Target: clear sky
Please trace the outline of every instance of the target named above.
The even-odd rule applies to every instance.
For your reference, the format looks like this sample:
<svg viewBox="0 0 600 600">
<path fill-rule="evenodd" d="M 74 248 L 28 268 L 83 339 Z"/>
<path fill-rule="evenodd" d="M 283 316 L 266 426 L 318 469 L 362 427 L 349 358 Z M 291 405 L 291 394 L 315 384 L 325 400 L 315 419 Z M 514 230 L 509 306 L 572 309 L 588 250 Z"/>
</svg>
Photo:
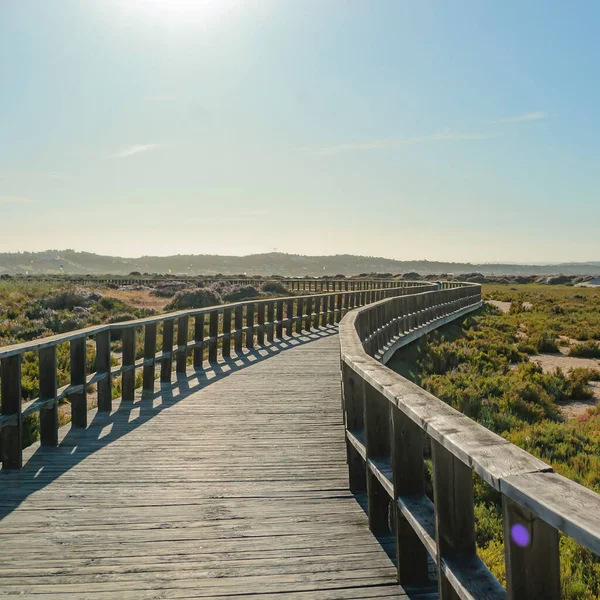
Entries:
<svg viewBox="0 0 600 600">
<path fill-rule="evenodd" d="M 0 0 L 0 251 L 66 248 L 121 255 L 196 253 L 242 254 L 274 250 L 312 254 L 354 253 L 408 259 L 534 262 L 600 260 L 600 81 L 598 77 L 600 4 L 595 1 L 353 0 Z"/>
</svg>

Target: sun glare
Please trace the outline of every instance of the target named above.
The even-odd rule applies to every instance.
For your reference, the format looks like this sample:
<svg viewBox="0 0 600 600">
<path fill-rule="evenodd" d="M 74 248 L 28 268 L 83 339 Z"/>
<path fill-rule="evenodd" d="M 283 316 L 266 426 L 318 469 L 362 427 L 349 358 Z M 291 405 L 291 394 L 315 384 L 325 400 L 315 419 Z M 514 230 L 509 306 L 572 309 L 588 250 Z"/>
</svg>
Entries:
<svg viewBox="0 0 600 600">
<path fill-rule="evenodd" d="M 198 22 L 206 24 L 217 20 L 236 7 L 238 0 L 125 0 L 128 10 L 141 13 L 149 17 L 155 17 L 170 22 L 174 21 L 183 23 Z"/>
</svg>

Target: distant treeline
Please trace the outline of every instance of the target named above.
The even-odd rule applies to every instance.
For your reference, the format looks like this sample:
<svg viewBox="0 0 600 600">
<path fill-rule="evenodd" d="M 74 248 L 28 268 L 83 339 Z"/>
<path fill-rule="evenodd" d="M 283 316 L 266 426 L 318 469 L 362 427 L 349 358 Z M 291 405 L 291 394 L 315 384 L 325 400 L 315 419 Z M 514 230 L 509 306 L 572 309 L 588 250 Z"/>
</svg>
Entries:
<svg viewBox="0 0 600 600">
<path fill-rule="evenodd" d="M 485 275 L 592 275 L 600 273 L 600 262 L 555 264 L 549 265 L 481 264 L 421 260 L 417 261 L 401 261 L 377 257 L 346 255 L 320 256 L 308 256 L 279 253 L 268 253 L 243 256 L 201 255 L 146 256 L 135 258 L 113 257 L 84 252 L 49 250 L 44 252 L 0 253 L 0 274 L 102 274 L 127 275 L 132 272 L 191 275 L 241 274 L 254 275 L 282 275 L 291 277 L 314 276 L 354 275 L 376 273 L 400 274 L 414 272 L 424 275 L 478 273 Z"/>
</svg>

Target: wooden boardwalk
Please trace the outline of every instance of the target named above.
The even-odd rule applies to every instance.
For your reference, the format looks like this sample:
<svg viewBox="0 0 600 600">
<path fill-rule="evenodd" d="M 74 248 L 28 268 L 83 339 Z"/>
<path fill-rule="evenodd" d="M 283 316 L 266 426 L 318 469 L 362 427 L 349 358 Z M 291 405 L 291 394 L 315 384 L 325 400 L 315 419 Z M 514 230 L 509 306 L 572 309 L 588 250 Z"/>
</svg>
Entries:
<svg viewBox="0 0 600 600">
<path fill-rule="evenodd" d="M 149 398 L 116 405 L 111 415 L 91 412 L 88 430 L 61 428 L 59 448 L 33 446 L 26 451 L 23 471 L 0 471 L 0 597 L 90 599 L 270 598 L 274 595 L 296 599 L 407 598 L 396 583 L 396 569 L 369 529 L 366 516 L 348 489 L 345 443 L 340 403 L 339 342 L 336 327 L 330 327 L 214 364 L 210 370 L 187 373 Z"/>
</svg>

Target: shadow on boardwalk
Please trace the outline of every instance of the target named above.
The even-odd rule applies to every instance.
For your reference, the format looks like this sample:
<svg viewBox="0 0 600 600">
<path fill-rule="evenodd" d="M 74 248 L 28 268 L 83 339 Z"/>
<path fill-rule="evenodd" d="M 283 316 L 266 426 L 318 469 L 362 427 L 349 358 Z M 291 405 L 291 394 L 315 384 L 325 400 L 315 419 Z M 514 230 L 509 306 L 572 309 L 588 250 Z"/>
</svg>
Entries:
<svg viewBox="0 0 600 600">
<path fill-rule="evenodd" d="M 0 471 L 0 521 L 17 508 L 32 494 L 48 485 L 92 454 L 131 432 L 165 410 L 226 377 L 240 372 L 247 368 L 298 347 L 337 334 L 338 326 L 328 326 L 309 332 L 303 332 L 284 339 L 278 340 L 252 350 L 246 350 L 241 354 L 212 363 L 203 369 L 189 369 L 185 376 L 175 374 L 172 384 L 156 382 L 155 394 L 141 396 L 141 391 L 137 389 L 135 402 L 123 402 L 119 399 L 113 400 L 113 410 L 110 414 L 93 410 L 89 412 L 90 421 L 87 429 L 74 429 L 68 424 L 59 430 L 59 446 L 63 451 L 60 455 L 60 461 L 53 460 L 56 449 L 51 447 L 41 447 L 38 442 L 24 451 L 24 465 L 21 471 Z M 77 451 L 77 447 L 85 440 L 86 451 Z M 65 455 L 65 448 L 72 448 L 71 454 Z"/>
</svg>

